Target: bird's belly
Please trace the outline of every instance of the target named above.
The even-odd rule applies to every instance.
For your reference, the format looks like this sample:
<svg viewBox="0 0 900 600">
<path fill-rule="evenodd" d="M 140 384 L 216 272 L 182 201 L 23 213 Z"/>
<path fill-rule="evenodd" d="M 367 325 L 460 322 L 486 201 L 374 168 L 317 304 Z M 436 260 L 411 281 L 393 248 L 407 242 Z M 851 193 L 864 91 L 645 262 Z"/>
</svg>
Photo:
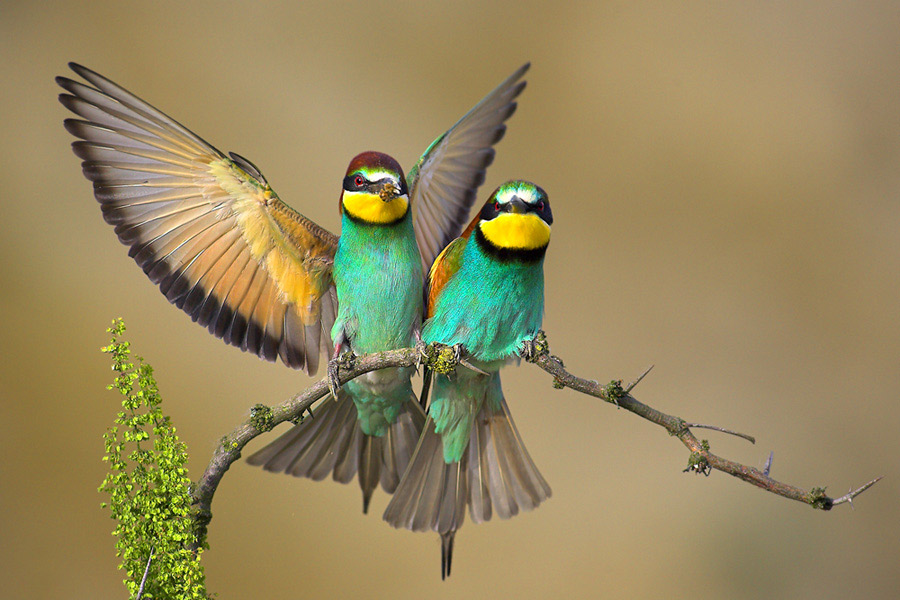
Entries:
<svg viewBox="0 0 900 600">
<path fill-rule="evenodd" d="M 402 368 L 390 368 L 373 371 L 363 374 L 353 380 L 357 385 L 369 394 L 373 396 L 386 396 L 400 386 L 407 386 L 412 373 L 412 369 L 407 367 Z"/>
</svg>

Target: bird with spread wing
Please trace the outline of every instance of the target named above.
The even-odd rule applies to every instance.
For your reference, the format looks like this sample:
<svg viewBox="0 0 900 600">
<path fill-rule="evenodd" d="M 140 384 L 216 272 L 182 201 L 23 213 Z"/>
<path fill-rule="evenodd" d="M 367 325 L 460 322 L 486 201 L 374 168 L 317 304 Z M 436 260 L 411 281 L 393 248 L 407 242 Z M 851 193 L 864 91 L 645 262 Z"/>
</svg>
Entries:
<svg viewBox="0 0 900 600">
<path fill-rule="evenodd" d="M 315 374 L 321 355 L 336 357 L 343 351 L 366 353 L 411 346 L 418 338 L 422 317 L 423 274 L 443 248 L 459 234 L 494 155 L 493 145 L 503 137 L 506 119 L 513 114 L 528 65 L 521 67 L 429 146 L 406 177 L 395 160 L 384 154 L 366 151 L 352 160 L 344 177 L 341 196 L 342 230 L 338 238 L 281 201 L 255 164 L 237 154 L 225 155 L 181 124 L 108 79 L 78 64 L 69 65 L 86 83 L 58 76 L 61 103 L 80 118 L 65 120 L 65 128 L 79 140 L 72 143 L 104 216 L 132 257 L 168 300 L 223 341 L 267 360 Z M 351 381 L 315 414 L 249 459 L 267 469 L 320 480 L 332 473 L 334 479 L 346 483 L 358 474 L 366 508 L 377 484 L 393 493 L 416 445 L 425 419 L 410 386 L 411 369 L 386 369 Z"/>
</svg>

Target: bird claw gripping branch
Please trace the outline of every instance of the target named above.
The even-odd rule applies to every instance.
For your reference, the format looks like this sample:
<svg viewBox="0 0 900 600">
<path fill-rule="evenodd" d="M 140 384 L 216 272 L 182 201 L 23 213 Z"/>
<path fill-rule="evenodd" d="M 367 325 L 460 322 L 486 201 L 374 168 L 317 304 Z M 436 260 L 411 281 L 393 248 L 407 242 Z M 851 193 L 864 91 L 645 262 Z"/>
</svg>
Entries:
<svg viewBox="0 0 900 600">
<path fill-rule="evenodd" d="M 349 369 L 353 367 L 356 357 L 352 350 L 348 350 L 329 361 L 327 369 L 328 387 L 333 398 L 336 399 L 341 387 L 339 376 L 340 368 Z"/>
<path fill-rule="evenodd" d="M 454 373 L 457 366 L 461 362 L 463 353 L 463 348 L 461 344 L 450 346 L 436 342 L 423 346 L 421 362 L 427 368 L 437 373 L 449 376 Z"/>
<path fill-rule="evenodd" d="M 520 356 L 528 362 L 535 362 L 541 356 L 549 353 L 549 344 L 544 330 L 538 330 L 534 337 L 523 341 L 519 351 Z"/>
</svg>

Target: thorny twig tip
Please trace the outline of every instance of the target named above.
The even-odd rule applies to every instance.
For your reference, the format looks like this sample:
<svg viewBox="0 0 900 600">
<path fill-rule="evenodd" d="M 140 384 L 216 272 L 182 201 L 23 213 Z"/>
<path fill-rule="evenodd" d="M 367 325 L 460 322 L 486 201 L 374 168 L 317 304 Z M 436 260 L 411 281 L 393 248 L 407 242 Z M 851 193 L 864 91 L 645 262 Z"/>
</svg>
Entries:
<svg viewBox="0 0 900 600">
<path fill-rule="evenodd" d="M 844 503 L 848 503 L 852 506 L 852 500 L 871 487 L 884 477 L 880 476 L 866 483 L 855 490 L 851 490 L 848 494 L 834 500 L 832 505 L 836 505 Z"/>
</svg>

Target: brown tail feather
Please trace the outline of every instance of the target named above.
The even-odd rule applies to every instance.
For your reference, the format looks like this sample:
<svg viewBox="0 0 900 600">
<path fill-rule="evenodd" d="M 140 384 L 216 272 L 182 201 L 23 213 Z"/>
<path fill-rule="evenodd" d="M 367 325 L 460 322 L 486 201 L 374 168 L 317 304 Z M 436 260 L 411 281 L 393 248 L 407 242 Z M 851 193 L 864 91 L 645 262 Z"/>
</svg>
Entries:
<svg viewBox="0 0 900 600">
<path fill-rule="evenodd" d="M 373 493 L 379 482 L 381 466 L 381 439 L 368 436 L 363 436 L 362 446 L 360 450 L 360 454 L 358 476 L 359 484 L 363 494 L 363 513 L 367 514 L 370 500 Z"/>
<path fill-rule="evenodd" d="M 336 435 L 346 429 L 352 434 L 354 430 L 350 425 L 355 425 L 356 412 L 352 402 L 346 395 L 340 393 L 338 401 L 325 401 L 316 409 L 314 418 L 308 418 L 288 431 L 273 442 L 252 455 L 247 460 L 248 464 L 261 466 L 268 471 L 285 473 L 320 480 L 338 464 L 354 459 L 357 455 L 345 452 L 349 447 L 349 442 L 344 449 L 344 453 L 338 454 L 333 447 Z M 353 465 L 350 479 L 355 474 L 357 466 Z M 350 442 L 355 436 L 350 435 L 348 440 L 343 437 L 342 441 Z"/>
<path fill-rule="evenodd" d="M 441 534 L 442 551 L 441 560 L 441 576 L 443 581 L 450 576 L 452 563 L 453 545 L 454 543 L 455 531 L 456 530 Z"/>
<path fill-rule="evenodd" d="M 330 473 L 335 481 L 347 483 L 357 476 L 363 495 L 363 511 L 367 511 L 372 494 L 380 482 L 385 492 L 393 492 L 409 462 L 425 420 L 423 412 L 414 398 L 405 403 L 396 421 L 382 438 L 363 434 L 359 425 L 355 405 L 348 395 L 340 393 L 337 401 L 325 401 L 317 408 L 314 418 L 305 420 L 247 459 L 248 464 L 262 466 L 266 471 L 283 472 L 298 477 L 322 480 Z"/>
<path fill-rule="evenodd" d="M 494 512 L 503 520 L 536 507 L 551 495 L 551 490 L 533 463 L 516 429 L 505 400 L 501 398 L 499 410 L 489 409 L 487 401 L 475 417 L 468 447 L 460 462 L 447 463 L 443 459 L 443 445 L 430 417 L 412 459 L 384 514 L 384 519 L 394 527 L 422 531 L 434 530 L 442 535 L 442 576 L 449 575 L 453 536 L 463 523 L 467 504 L 474 523 L 489 520 Z"/>
<path fill-rule="evenodd" d="M 493 412 L 482 409 L 476 417 L 468 452 L 469 507 L 472 520 L 477 523 L 490 520 L 493 511 L 502 519 L 507 519 L 523 511 L 532 510 L 551 495 L 551 489 L 534 464 L 523 443 L 510 414 L 506 401 L 502 399 L 499 411 Z"/>
</svg>

